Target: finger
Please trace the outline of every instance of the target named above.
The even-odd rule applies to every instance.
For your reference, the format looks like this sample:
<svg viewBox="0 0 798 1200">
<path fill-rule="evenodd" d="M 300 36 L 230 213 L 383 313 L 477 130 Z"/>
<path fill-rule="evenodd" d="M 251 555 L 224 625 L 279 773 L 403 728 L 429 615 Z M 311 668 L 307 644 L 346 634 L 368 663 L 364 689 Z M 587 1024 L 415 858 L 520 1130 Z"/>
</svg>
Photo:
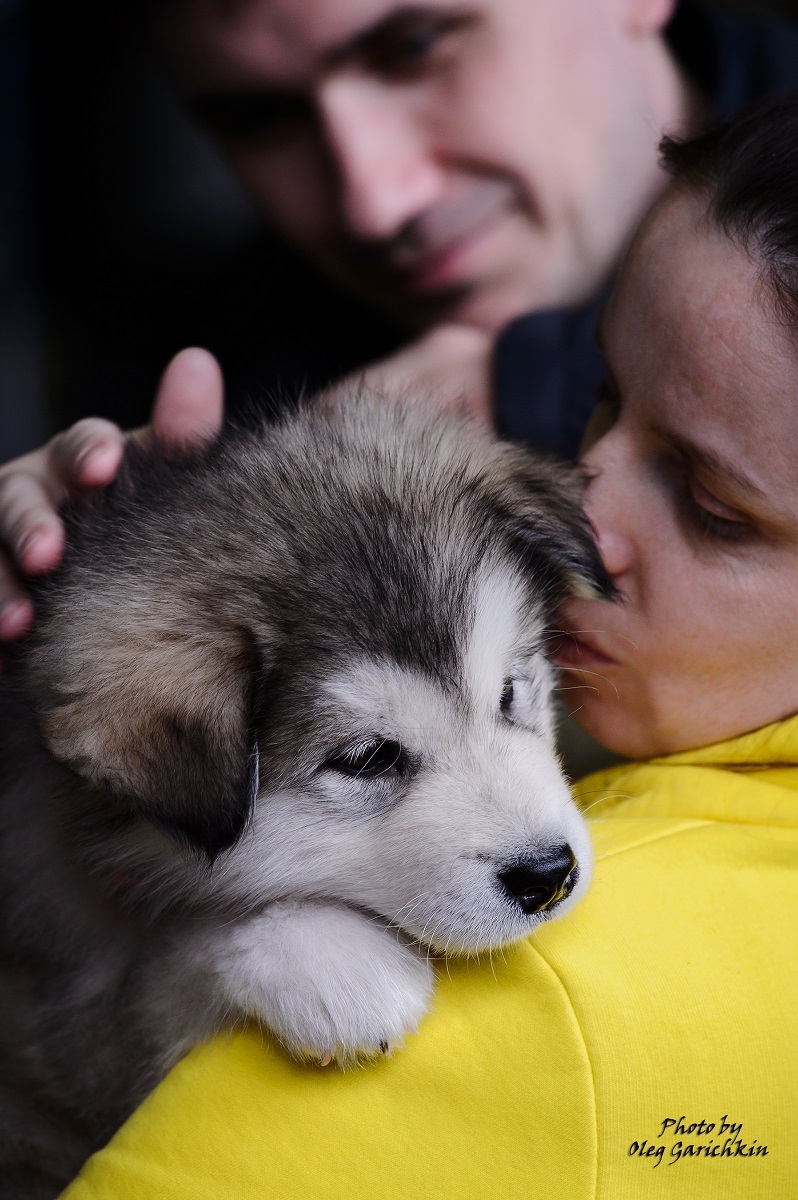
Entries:
<svg viewBox="0 0 798 1200">
<path fill-rule="evenodd" d="M 193 347 L 182 350 L 172 359 L 161 378 L 152 415 L 152 427 L 155 435 L 166 447 L 179 449 L 184 447 L 201 446 L 215 437 L 222 428 L 224 401 L 224 387 L 221 369 L 215 357 L 204 349 Z"/>
<path fill-rule="evenodd" d="M 453 411 L 467 415 L 480 424 L 489 427 L 492 420 L 490 377 L 491 338 L 481 331 L 461 326 L 443 326 L 434 330 L 397 353 L 366 368 L 360 377 L 368 385 L 372 385 L 411 404 L 432 405 L 442 412 Z"/>
<path fill-rule="evenodd" d="M 0 539 L 15 558 L 19 568 L 25 574 L 36 575 L 48 572 L 58 564 L 63 553 L 64 533 L 62 523 L 54 505 L 53 496 L 38 476 L 18 470 L 0 479 Z"/>
<path fill-rule="evenodd" d="M 33 606 L 18 582 L 9 559 L 0 553 L 0 641 L 11 641 L 21 637 L 30 630 L 33 620 Z"/>
<path fill-rule="evenodd" d="M 78 422 L 65 431 L 55 436 L 48 445 L 48 456 L 50 491 L 54 504 L 61 504 L 65 498 L 65 494 L 58 494 L 54 484 L 60 481 L 66 494 L 77 488 L 105 487 L 115 478 L 121 462 L 124 446 L 124 435 L 116 425 L 102 418 L 88 418 Z"/>
</svg>

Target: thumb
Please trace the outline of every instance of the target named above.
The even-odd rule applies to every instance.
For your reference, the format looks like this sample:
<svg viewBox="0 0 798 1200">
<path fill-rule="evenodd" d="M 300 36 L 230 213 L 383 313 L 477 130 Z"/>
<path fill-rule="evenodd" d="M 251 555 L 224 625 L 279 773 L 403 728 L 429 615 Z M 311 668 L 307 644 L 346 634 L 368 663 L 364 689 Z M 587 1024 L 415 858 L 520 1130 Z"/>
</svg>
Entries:
<svg viewBox="0 0 798 1200">
<path fill-rule="evenodd" d="M 200 446 L 214 438 L 221 430 L 224 412 L 224 385 L 220 365 L 211 353 L 201 348 L 193 347 L 180 351 L 168 364 L 159 383 L 151 419 L 152 429 L 157 439 L 168 448 L 176 449 Z"/>
</svg>

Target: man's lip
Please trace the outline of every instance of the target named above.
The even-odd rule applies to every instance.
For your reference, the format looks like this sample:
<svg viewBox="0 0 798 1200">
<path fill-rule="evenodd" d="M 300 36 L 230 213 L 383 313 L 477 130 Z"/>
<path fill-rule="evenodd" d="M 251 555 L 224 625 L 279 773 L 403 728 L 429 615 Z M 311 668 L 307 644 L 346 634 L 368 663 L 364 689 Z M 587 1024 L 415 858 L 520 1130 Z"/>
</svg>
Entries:
<svg viewBox="0 0 798 1200">
<path fill-rule="evenodd" d="M 428 292 L 449 289 L 465 284 L 462 274 L 462 260 L 469 255 L 473 248 L 483 237 L 491 232 L 505 214 L 497 212 L 445 245 L 421 255 L 411 261 L 403 262 L 400 256 L 388 260 L 388 267 L 399 288 L 411 292 Z"/>
<path fill-rule="evenodd" d="M 598 667 L 606 667 L 615 665 L 615 660 L 604 653 L 587 634 L 565 631 L 552 640 L 549 649 L 549 656 L 556 665 L 565 669 L 594 669 Z"/>
</svg>

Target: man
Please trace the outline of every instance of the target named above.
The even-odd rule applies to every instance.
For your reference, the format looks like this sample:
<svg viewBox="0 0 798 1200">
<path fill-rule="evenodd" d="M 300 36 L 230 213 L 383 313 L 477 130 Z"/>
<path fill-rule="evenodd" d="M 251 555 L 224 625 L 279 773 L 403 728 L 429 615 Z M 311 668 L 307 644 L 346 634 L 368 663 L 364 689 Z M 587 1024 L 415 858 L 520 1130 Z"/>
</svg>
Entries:
<svg viewBox="0 0 798 1200">
<path fill-rule="evenodd" d="M 425 388 L 443 404 L 463 396 L 472 409 L 507 433 L 573 455 L 591 408 L 591 392 L 601 374 L 591 343 L 596 311 L 627 238 L 664 184 L 656 149 L 662 132 L 687 133 L 713 107 L 723 110 L 768 89 L 798 82 L 798 34 L 684 8 L 672 23 L 674 0 L 422 0 L 234 0 L 151 0 L 152 34 L 160 55 L 188 105 L 215 138 L 272 223 L 337 280 L 427 334 L 373 371 L 375 377 Z M 18 637 L 28 629 L 33 611 L 11 563 L 23 574 L 46 573 L 61 557 L 62 534 L 56 506 L 76 491 L 109 482 L 121 460 L 121 434 L 106 422 L 88 421 L 0 471 L 0 637 Z M 222 422 L 222 383 L 217 364 L 195 349 L 175 358 L 162 380 L 153 415 L 153 430 L 166 443 L 202 440 Z M 528 311 L 536 315 L 510 327 L 499 342 L 493 367 L 497 388 L 489 396 L 490 356 L 496 332 Z"/>
</svg>

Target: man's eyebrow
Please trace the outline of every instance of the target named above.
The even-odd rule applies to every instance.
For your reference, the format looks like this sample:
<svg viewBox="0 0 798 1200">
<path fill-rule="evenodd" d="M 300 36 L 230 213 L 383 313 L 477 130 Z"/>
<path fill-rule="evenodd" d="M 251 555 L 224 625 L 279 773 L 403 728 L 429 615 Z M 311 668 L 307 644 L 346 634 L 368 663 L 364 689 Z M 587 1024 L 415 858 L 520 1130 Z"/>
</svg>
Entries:
<svg viewBox="0 0 798 1200">
<path fill-rule="evenodd" d="M 208 126 L 259 127 L 291 117 L 308 114 L 312 109 L 312 101 L 299 89 L 260 85 L 250 87 L 245 90 L 201 92 L 188 101 L 188 107 L 198 121 Z M 411 4 L 395 8 L 341 42 L 322 51 L 319 61 L 323 69 L 329 69 L 356 60 L 377 56 L 389 48 L 392 40 L 409 31 L 417 21 L 441 21 L 450 26 L 462 25 L 468 18 L 464 10 Z"/>
<path fill-rule="evenodd" d="M 649 421 L 649 427 L 654 434 L 690 461 L 703 467 L 714 475 L 730 480 L 743 490 L 763 499 L 768 499 L 767 493 L 744 472 L 710 448 L 697 445 L 681 435 L 656 421 Z"/>
</svg>

